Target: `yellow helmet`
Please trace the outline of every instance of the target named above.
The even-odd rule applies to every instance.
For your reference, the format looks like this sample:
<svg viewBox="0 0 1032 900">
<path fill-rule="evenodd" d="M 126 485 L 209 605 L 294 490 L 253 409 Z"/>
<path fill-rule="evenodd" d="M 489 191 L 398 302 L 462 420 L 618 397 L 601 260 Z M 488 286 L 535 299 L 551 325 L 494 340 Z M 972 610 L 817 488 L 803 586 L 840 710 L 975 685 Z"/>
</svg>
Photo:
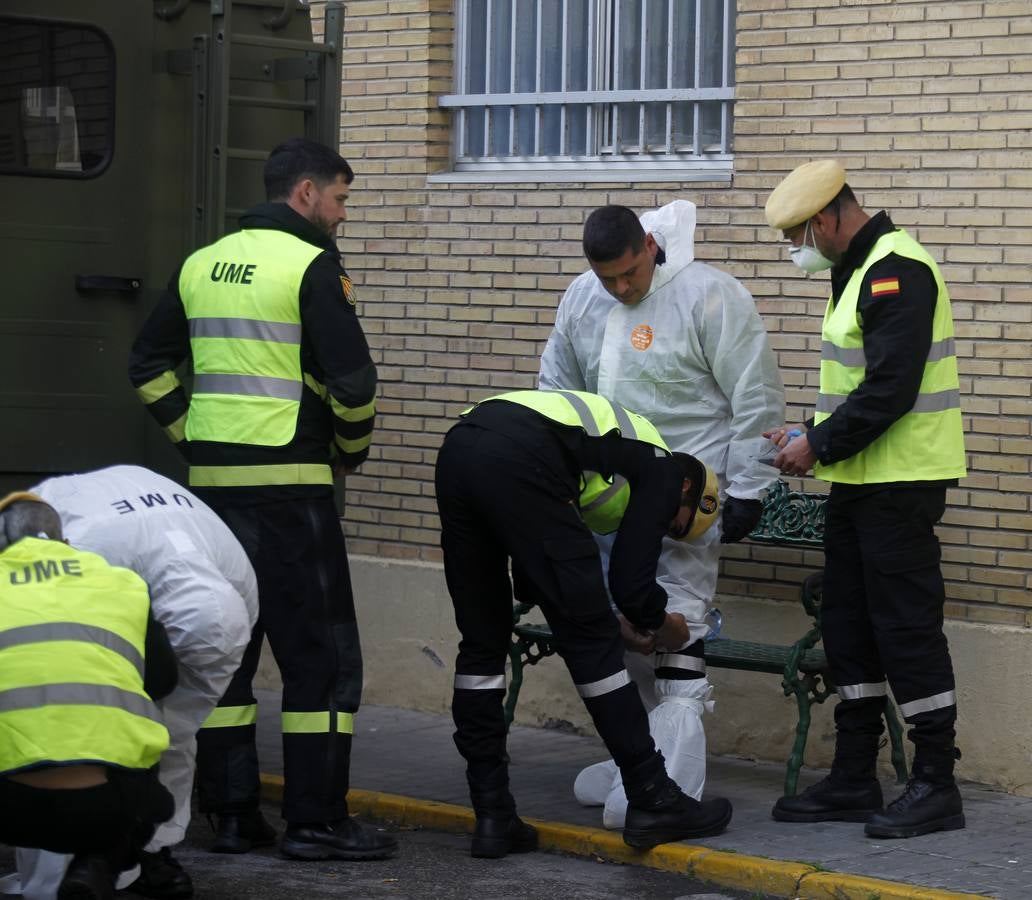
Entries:
<svg viewBox="0 0 1032 900">
<path fill-rule="evenodd" d="M 689 542 L 696 540 L 715 524 L 719 515 L 720 505 L 718 480 L 714 472 L 694 456 L 681 452 L 674 452 L 672 456 L 682 462 L 685 478 L 690 482 L 689 495 L 691 499 L 690 505 L 694 506 L 694 513 L 686 529 L 674 539 Z"/>
</svg>

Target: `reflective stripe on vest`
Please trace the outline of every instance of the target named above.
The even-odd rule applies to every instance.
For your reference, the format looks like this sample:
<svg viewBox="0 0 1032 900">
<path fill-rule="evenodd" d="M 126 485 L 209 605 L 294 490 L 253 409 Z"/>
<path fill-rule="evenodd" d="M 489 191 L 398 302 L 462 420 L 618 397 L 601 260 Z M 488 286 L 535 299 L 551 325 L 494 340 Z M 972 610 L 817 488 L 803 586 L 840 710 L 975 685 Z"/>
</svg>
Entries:
<svg viewBox="0 0 1032 900">
<path fill-rule="evenodd" d="M 101 763 L 133 769 L 151 768 L 169 743 L 159 710 L 143 689 L 144 648 L 150 602 L 147 586 L 135 572 L 111 566 L 98 555 L 75 550 L 60 542 L 26 537 L 0 553 L 0 773 L 64 763 Z"/>
<path fill-rule="evenodd" d="M 322 249 L 286 233 L 270 229 L 244 229 L 193 253 L 184 264 L 179 278 L 179 290 L 189 324 L 194 379 L 185 432 L 187 440 L 283 447 L 295 437 L 303 387 L 300 354 L 302 332 L 299 293 L 304 273 Z"/>
<path fill-rule="evenodd" d="M 81 641 L 102 646 L 126 658 L 137 671 L 142 679 L 144 675 L 144 656 L 128 640 L 105 628 L 73 622 L 54 622 L 16 627 L 0 632 L 0 651 L 16 646 L 53 641 Z"/>
<path fill-rule="evenodd" d="M 959 386 L 950 298 L 937 264 L 915 240 L 899 229 L 878 239 L 862 266 L 853 273 L 837 303 L 828 302 L 823 325 L 820 383 L 814 418 L 817 424 L 827 419 L 865 379 L 866 359 L 857 308 L 862 283 L 870 267 L 892 253 L 927 265 L 934 276 L 937 292 L 932 328 L 932 343 L 925 361 L 923 377 L 913 407 L 870 444 L 852 457 L 827 465 L 815 464 L 815 476 L 824 480 L 854 484 L 954 479 L 966 475 Z M 879 302 L 899 302 L 894 297 L 886 297 Z"/>
<path fill-rule="evenodd" d="M 488 398 L 485 402 L 500 400 L 516 403 L 535 410 L 547 418 L 565 425 L 582 427 L 589 436 L 598 437 L 617 431 L 623 437 L 641 441 L 657 448 L 657 454 L 667 455 L 669 449 L 659 432 L 648 420 L 598 395 L 580 391 L 517 391 Z M 587 471 L 582 474 L 582 485 L 579 501 L 581 515 L 588 527 L 600 534 L 610 533 L 618 528 L 629 502 L 630 489 L 625 479 L 617 474 L 610 481 L 598 473 Z"/>
<path fill-rule="evenodd" d="M 191 487 L 255 487 L 277 485 L 321 484 L 332 485 L 333 481 L 332 472 L 329 466 L 324 464 L 283 464 L 277 465 L 221 466 L 191 466 L 189 472 L 189 483 Z"/>
<path fill-rule="evenodd" d="M 149 697 L 111 686 L 74 682 L 70 683 L 56 683 L 0 691 L 0 713 L 21 710 L 31 710 L 46 706 L 78 706 L 107 707 L 123 711 L 161 723 L 162 717 Z"/>
</svg>

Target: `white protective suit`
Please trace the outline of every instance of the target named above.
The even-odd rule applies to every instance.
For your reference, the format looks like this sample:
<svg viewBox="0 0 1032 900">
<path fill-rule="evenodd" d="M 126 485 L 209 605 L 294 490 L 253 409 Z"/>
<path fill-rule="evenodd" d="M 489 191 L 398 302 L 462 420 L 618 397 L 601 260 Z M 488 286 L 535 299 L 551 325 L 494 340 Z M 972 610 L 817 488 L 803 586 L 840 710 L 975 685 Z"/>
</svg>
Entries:
<svg viewBox="0 0 1032 900">
<path fill-rule="evenodd" d="M 146 849 L 151 852 L 182 842 L 189 821 L 198 729 L 215 707 L 238 667 L 258 615 L 258 590 L 253 568 L 237 539 L 209 507 L 177 483 L 139 466 L 117 466 L 83 474 L 52 478 L 30 489 L 59 511 L 66 539 L 74 547 L 98 553 L 110 563 L 136 571 L 148 584 L 154 617 L 165 627 L 178 663 L 178 685 L 170 695 L 158 702 L 170 735 L 170 746 L 160 760 L 159 778 L 176 801 L 173 819 L 159 826 Z M 9 877 L 0 892 L 21 893 L 28 900 L 53 900 L 71 856 L 32 849 L 18 849 L 17 857 L 21 886 Z M 136 877 L 131 874 L 119 880 L 119 887 Z"/>
<path fill-rule="evenodd" d="M 591 269 L 576 278 L 564 294 L 541 361 L 539 388 L 583 390 L 600 394 L 650 419 L 673 450 L 691 453 L 706 463 L 719 477 L 722 494 L 758 500 L 777 477 L 776 469 L 758 462 L 773 449 L 761 432 L 780 426 L 784 418 L 784 388 L 768 337 L 749 291 L 733 277 L 694 259 L 695 205 L 679 199 L 641 217 L 642 226 L 665 252 L 665 263 L 656 266 L 649 291 L 637 305 L 624 305 L 608 293 Z M 653 678 L 654 659 L 630 653 L 627 659 L 649 713 L 652 736 L 666 759 L 668 771 L 687 794 L 699 799 L 705 782 L 705 740 L 701 712 L 712 709 L 711 687 L 705 678 L 681 681 Z M 719 528 L 712 528 L 696 542 L 686 543 L 665 539 L 656 578 L 668 595 L 667 611 L 683 613 L 690 629 L 690 644 L 709 634 L 705 613 L 715 593 L 721 544 Z M 604 825 L 610 828 L 622 827 L 627 804 L 617 766 L 609 761 L 587 769 L 578 777 L 574 792 L 585 805 L 605 804 Z M 599 538 L 604 559 L 612 541 Z"/>
</svg>

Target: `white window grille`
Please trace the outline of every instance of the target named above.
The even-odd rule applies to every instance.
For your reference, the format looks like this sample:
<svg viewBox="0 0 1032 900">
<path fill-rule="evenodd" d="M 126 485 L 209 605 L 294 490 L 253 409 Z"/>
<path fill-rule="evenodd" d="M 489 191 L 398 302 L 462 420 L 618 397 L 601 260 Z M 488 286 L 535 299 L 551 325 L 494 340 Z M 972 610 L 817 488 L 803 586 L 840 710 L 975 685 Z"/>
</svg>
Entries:
<svg viewBox="0 0 1032 900">
<path fill-rule="evenodd" d="M 495 179 L 535 176 L 542 180 L 577 180 L 650 177 L 680 180 L 722 180 L 730 177 L 734 70 L 734 0 L 456 0 L 456 93 L 441 98 L 440 105 L 453 110 L 454 170 L 459 175 L 489 174 Z"/>
</svg>

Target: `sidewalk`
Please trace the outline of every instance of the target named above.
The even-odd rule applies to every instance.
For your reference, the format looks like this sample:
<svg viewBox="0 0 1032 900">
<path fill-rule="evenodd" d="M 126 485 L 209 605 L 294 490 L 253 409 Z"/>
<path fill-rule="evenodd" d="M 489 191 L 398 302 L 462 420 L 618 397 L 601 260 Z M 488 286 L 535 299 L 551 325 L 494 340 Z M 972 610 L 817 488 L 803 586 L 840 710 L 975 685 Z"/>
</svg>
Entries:
<svg viewBox="0 0 1032 900">
<path fill-rule="evenodd" d="M 769 809 L 781 792 L 784 767 L 719 757 L 710 759 L 706 796 L 726 796 L 734 805 L 734 817 L 726 833 L 691 844 L 666 845 L 644 854 L 625 848 L 618 833 L 601 831 L 601 810 L 580 808 L 572 796 L 572 780 L 582 767 L 607 757 L 599 739 L 517 726 L 509 734 L 510 778 L 521 816 L 541 820 L 543 844 L 553 849 L 677 871 L 693 870 L 696 876 L 729 887 L 746 888 L 786 897 L 939 900 L 961 893 L 1016 900 L 1032 898 L 1032 801 L 962 783 L 967 829 L 899 841 L 878 841 L 865 838 L 860 825 L 848 823 L 794 824 L 776 823 Z M 451 717 L 384 707 L 364 706 L 355 718 L 351 810 L 444 831 L 468 831 L 472 822 L 462 763 L 453 745 Z M 259 742 L 264 772 L 281 774 L 277 693 L 259 692 Z M 803 769 L 800 788 L 820 778 L 821 772 Z M 882 783 L 887 797 L 894 797 L 900 788 L 889 781 Z M 277 779 L 269 778 L 269 790 L 275 794 Z"/>
</svg>

